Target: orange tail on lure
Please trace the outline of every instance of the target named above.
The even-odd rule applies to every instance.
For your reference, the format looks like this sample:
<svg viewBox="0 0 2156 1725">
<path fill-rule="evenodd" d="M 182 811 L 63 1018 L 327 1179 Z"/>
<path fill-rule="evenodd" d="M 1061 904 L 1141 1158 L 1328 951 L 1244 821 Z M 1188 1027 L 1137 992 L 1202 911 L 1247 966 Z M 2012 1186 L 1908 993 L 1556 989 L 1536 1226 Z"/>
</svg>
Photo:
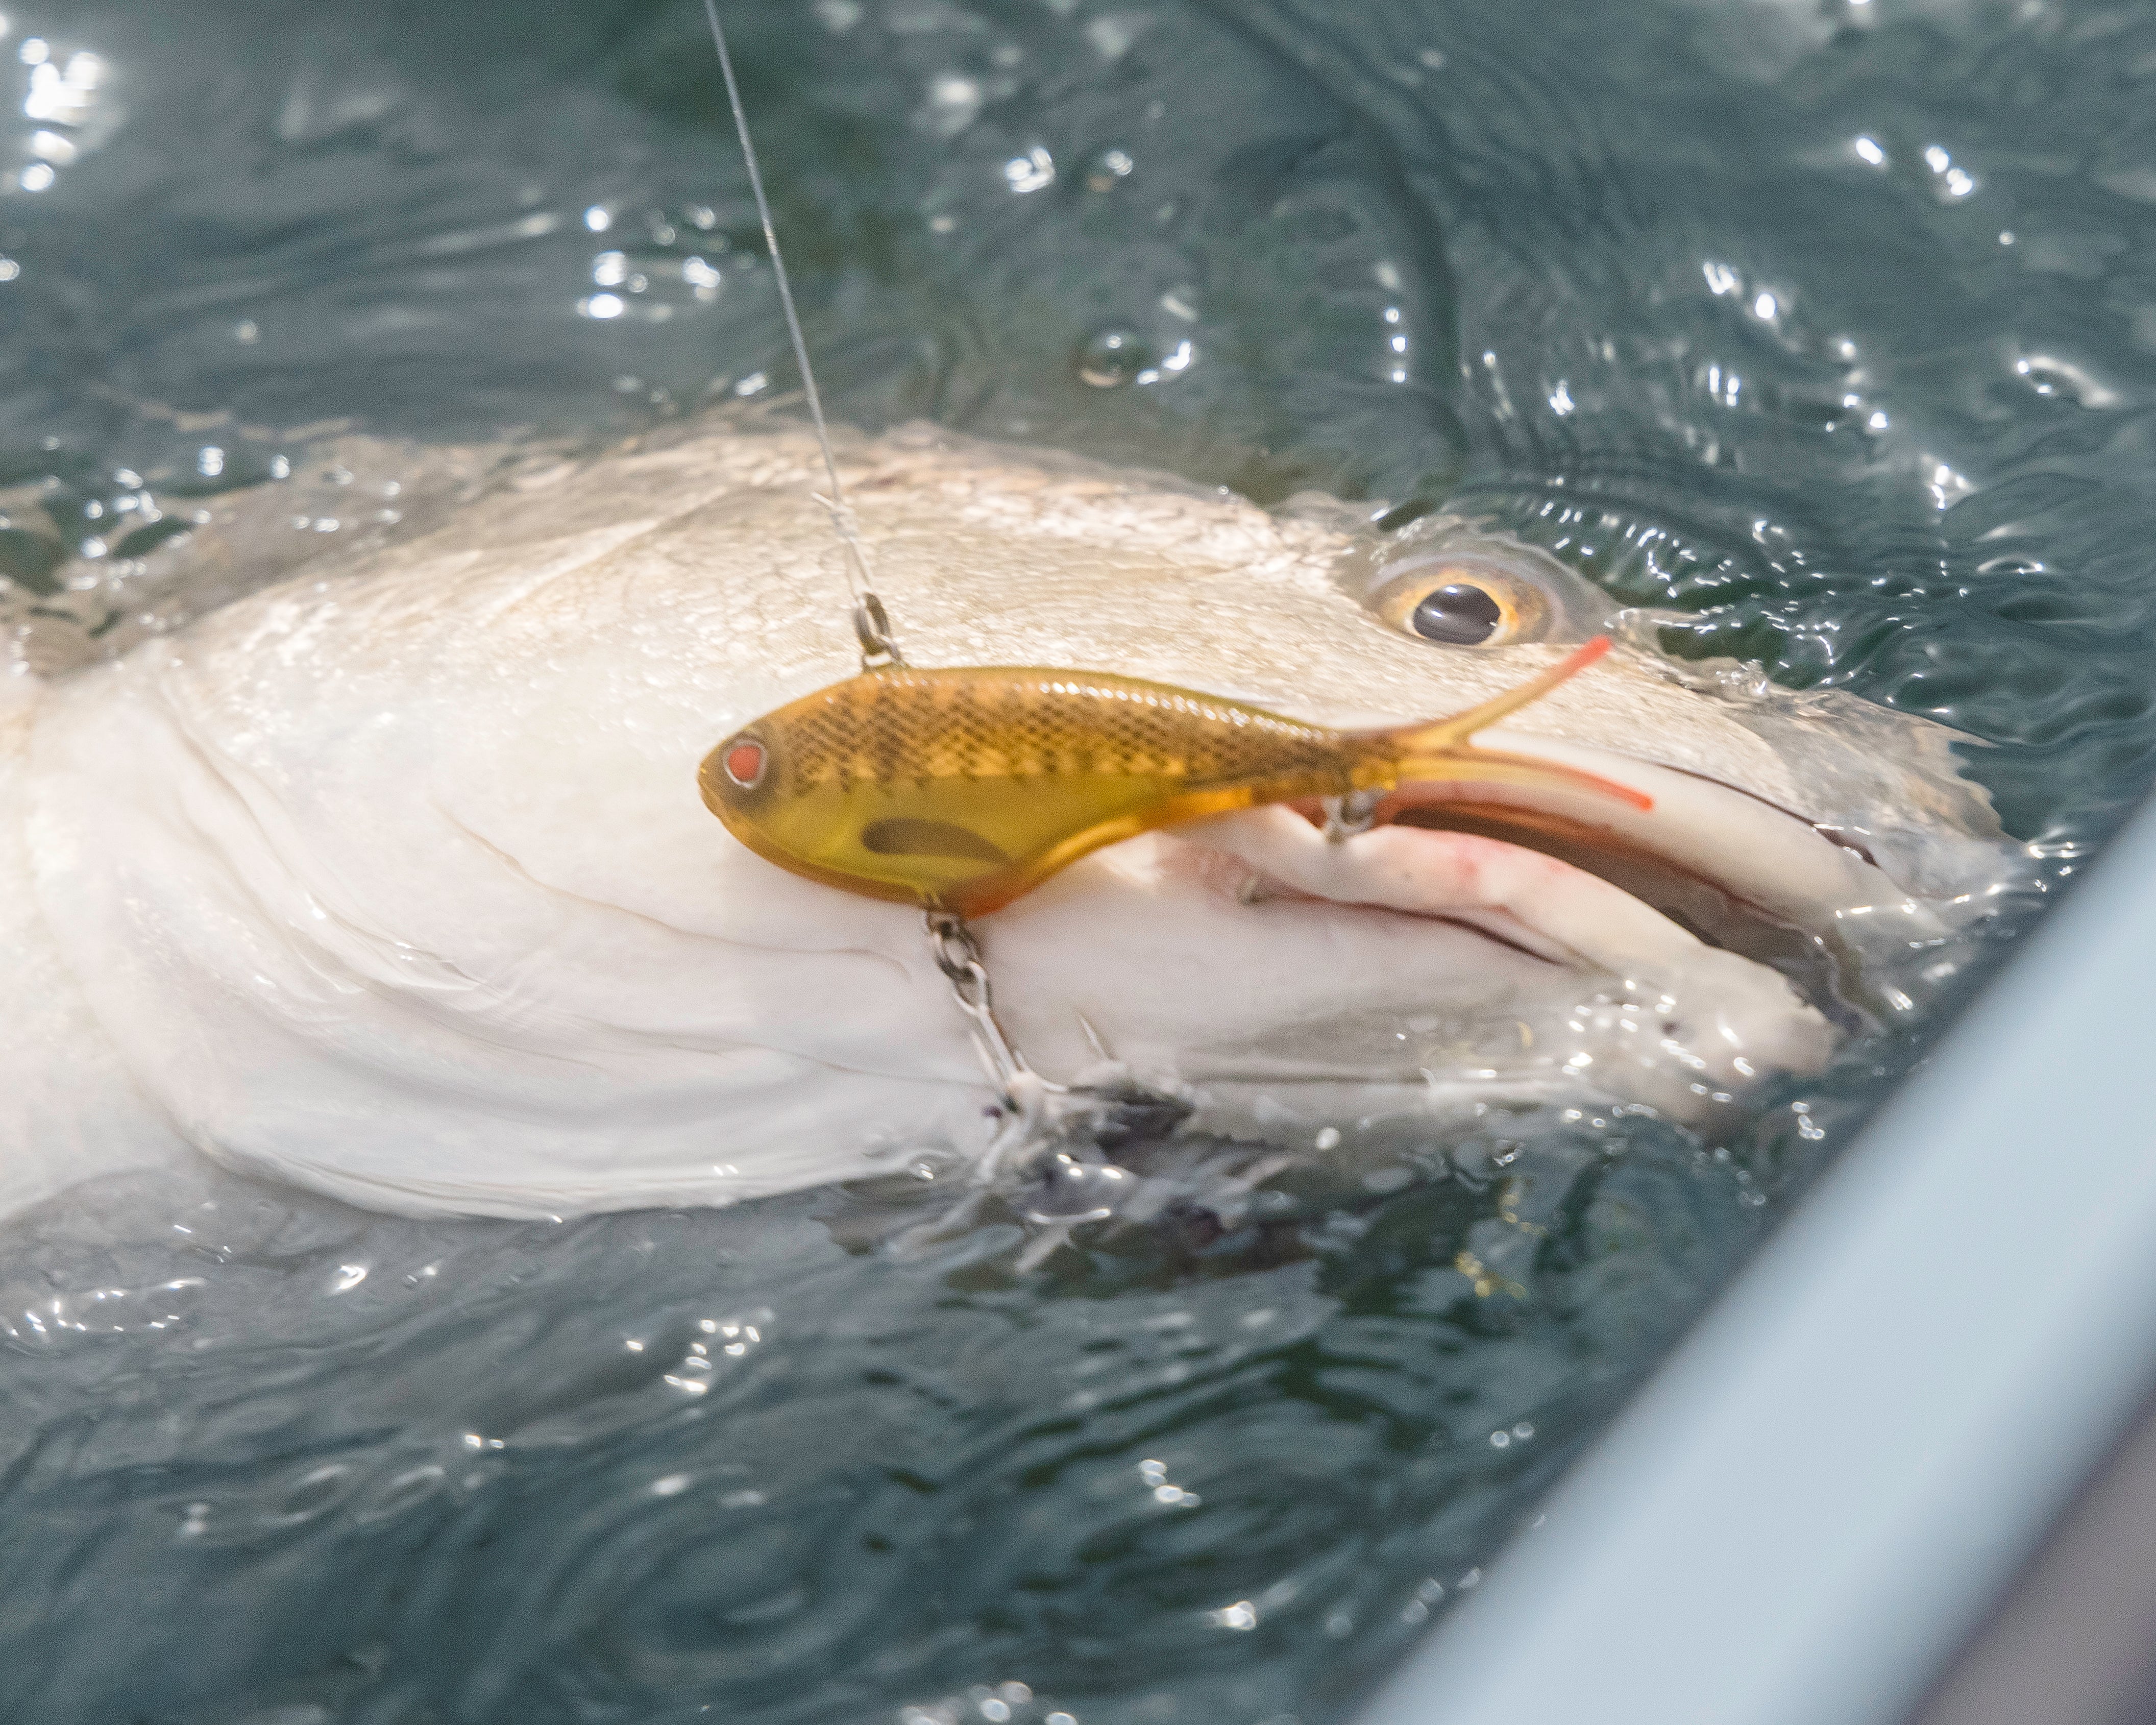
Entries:
<svg viewBox="0 0 2156 1725">
<path fill-rule="evenodd" d="M 1392 788 L 1403 781 L 1471 780 L 1580 788 L 1649 809 L 1640 793 L 1551 762 L 1476 747 L 1471 737 L 1602 657 L 1610 643 L 1599 637 L 1530 682 L 1452 718 L 1392 729 L 1345 732 L 1292 720 L 1246 704 L 1115 675 L 1019 668 L 875 669 L 806 696 L 756 721 L 713 749 L 699 770 L 702 798 L 730 832 L 754 851 L 794 873 L 861 894 L 973 916 L 1001 907 L 1087 852 L 1150 829 L 1255 805 Z"/>
</svg>

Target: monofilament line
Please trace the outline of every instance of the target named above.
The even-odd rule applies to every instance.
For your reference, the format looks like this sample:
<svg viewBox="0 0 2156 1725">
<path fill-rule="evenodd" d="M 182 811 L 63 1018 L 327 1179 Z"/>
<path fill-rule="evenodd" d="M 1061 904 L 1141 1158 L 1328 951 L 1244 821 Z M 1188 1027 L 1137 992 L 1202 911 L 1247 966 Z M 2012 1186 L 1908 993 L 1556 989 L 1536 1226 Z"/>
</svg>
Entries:
<svg viewBox="0 0 2156 1725">
<path fill-rule="evenodd" d="M 844 494 L 814 377 L 738 85 L 715 0 L 704 0 L 704 6 L 769 255 L 783 313 L 829 482 L 829 497 L 822 497 L 842 545 L 855 630 L 861 645 L 865 665 L 901 661 L 883 608 L 872 589 L 866 553 Z"/>
</svg>

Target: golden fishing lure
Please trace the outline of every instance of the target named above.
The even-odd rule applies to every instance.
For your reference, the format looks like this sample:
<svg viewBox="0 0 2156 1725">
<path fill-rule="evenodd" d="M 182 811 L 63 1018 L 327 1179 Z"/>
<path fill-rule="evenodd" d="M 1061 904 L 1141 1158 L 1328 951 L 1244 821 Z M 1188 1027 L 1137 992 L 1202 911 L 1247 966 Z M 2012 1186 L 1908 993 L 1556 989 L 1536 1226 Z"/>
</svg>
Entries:
<svg viewBox="0 0 2156 1725">
<path fill-rule="evenodd" d="M 1610 643 L 1599 637 L 1543 675 L 1482 705 L 1447 719 L 1389 729 L 1344 732 L 1285 717 L 1250 705 L 1113 674 L 1028 668 L 874 669 L 808 696 L 753 721 L 710 752 L 698 774 L 704 801 L 732 834 L 765 858 L 800 875 L 862 894 L 971 917 L 1001 907 L 1089 851 L 1151 829 L 1255 805 L 1389 791 L 1404 781 L 1479 781 L 1582 788 L 1646 809 L 1651 802 L 1636 791 L 1553 763 L 1476 747 L 1472 737 L 1602 657 Z"/>
</svg>

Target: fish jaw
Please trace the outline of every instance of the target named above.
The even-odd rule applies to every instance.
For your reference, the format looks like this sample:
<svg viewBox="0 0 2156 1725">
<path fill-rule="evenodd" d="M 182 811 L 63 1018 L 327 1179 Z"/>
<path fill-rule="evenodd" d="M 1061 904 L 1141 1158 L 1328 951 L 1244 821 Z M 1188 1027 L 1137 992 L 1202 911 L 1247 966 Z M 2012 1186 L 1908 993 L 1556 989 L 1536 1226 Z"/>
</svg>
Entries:
<svg viewBox="0 0 2156 1725">
<path fill-rule="evenodd" d="M 1528 825 L 1560 824 L 1577 834 L 1578 846 L 1600 857 L 1632 851 L 1705 884 L 1759 915 L 1817 943 L 1844 972 L 1846 983 L 1861 995 L 1867 971 L 1890 971 L 1980 913 L 2016 878 L 2010 870 L 1969 876 L 1956 888 L 1926 896 L 1911 891 L 1858 841 L 1763 798 L 1711 778 L 1576 742 L 1500 732 L 1489 734 L 1491 744 L 1530 761 L 1610 780 L 1640 793 L 1636 803 L 1584 793 L 1555 776 L 1529 784 L 1461 785 L 1438 781 L 1406 784 L 1378 813 L 1381 819 L 1414 821 L 1440 828 L 1463 815 L 1502 819 L 1507 811 L 1527 816 Z"/>
<path fill-rule="evenodd" d="M 1768 1071 L 1816 1070 L 1835 1040 L 1825 1019 L 1771 968 L 1705 944 L 1656 911 L 1583 870 L 1518 846 L 1472 834 L 1388 826 L 1337 843 L 1291 809 L 1269 806 L 1146 835 L 1101 853 L 982 925 L 1004 1017 L 1024 1045 L 1049 1065 L 1085 1062 L 1096 1040 L 1140 1076 L 1196 1085 L 1216 1121 L 1262 1118 L 1306 1095 L 1332 1107 L 1414 1109 L 1430 1101 L 1565 1095 L 1647 1105 L 1680 1120 L 1705 1119 Z"/>
</svg>

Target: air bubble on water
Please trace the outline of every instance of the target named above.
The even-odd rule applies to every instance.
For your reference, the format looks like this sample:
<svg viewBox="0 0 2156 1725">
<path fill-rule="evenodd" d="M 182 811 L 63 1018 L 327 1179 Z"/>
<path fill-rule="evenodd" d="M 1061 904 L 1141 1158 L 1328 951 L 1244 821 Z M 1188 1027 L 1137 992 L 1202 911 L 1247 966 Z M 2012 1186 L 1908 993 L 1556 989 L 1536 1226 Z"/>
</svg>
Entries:
<svg viewBox="0 0 2156 1725">
<path fill-rule="evenodd" d="M 953 138 L 972 124 L 987 98 L 979 80 L 953 72 L 946 72 L 930 80 L 925 118 L 929 129 L 939 136 Z"/>
<path fill-rule="evenodd" d="M 1129 1171 L 1112 1163 L 1082 1162 L 1066 1154 L 1058 1154 L 1046 1166 L 1042 1183 L 1024 1196 L 1019 1209 L 1025 1219 L 1038 1224 L 1075 1224 L 1105 1219 L 1115 1213 L 1116 1206 L 1135 1190 L 1135 1182 Z"/>
<path fill-rule="evenodd" d="M 1096 152 L 1086 161 L 1082 172 L 1082 182 L 1086 189 L 1096 193 L 1104 193 L 1111 190 L 1133 172 L 1135 162 L 1132 156 L 1121 148 L 1109 147 Z"/>
<path fill-rule="evenodd" d="M 1152 363 L 1148 344 L 1136 331 L 1122 327 L 1110 327 L 1096 332 L 1080 345 L 1073 358 L 1077 374 L 1084 382 L 1098 388 L 1112 388 L 1129 384 Z"/>
<path fill-rule="evenodd" d="M 1009 188 L 1014 193 L 1026 194 L 1044 189 L 1053 184 L 1057 174 L 1051 156 L 1045 148 L 1035 146 L 1024 155 L 1013 157 L 1004 164 L 1004 176 Z"/>
</svg>

